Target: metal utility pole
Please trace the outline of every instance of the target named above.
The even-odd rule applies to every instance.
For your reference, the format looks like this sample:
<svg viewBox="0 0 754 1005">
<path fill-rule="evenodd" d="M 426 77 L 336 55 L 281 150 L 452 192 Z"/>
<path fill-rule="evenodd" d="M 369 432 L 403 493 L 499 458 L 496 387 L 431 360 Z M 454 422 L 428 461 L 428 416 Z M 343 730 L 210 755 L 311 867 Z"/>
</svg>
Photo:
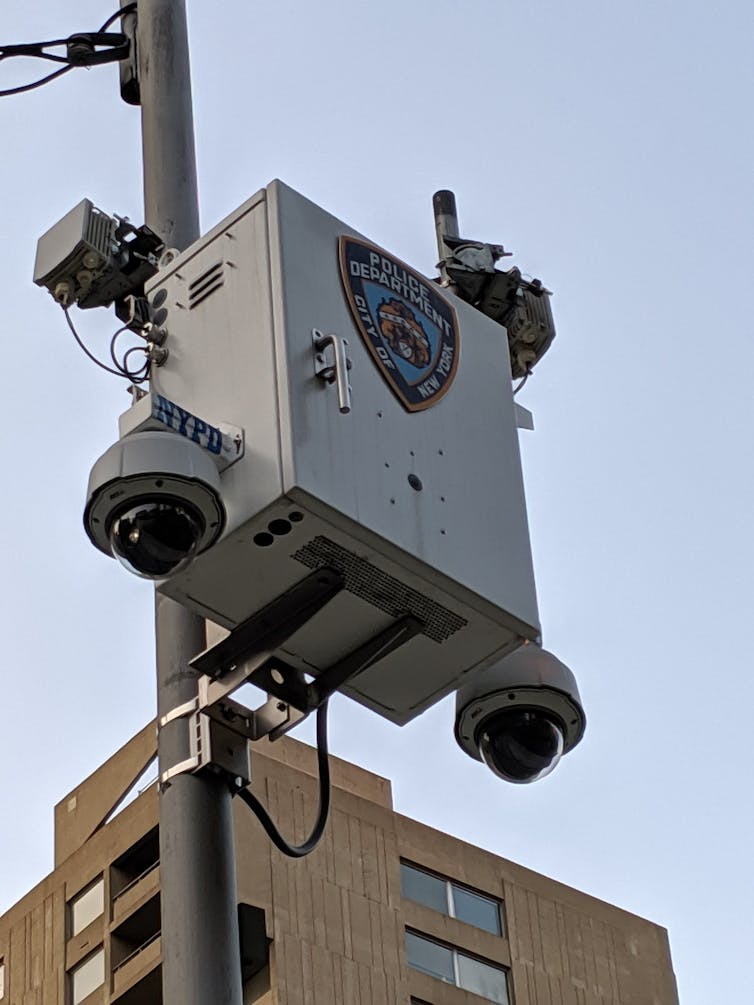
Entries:
<svg viewBox="0 0 754 1005">
<path fill-rule="evenodd" d="M 242 1005 L 242 995 L 231 804 L 231 794 L 224 780 L 205 774 L 180 774 L 160 792 L 159 814 L 160 830 L 163 1001 L 169 1005 Z M 188 42 L 185 0 L 138 0 L 137 46 L 142 120 L 145 221 L 170 247 L 182 250 L 200 237 Z M 187 662 L 205 647 L 205 621 L 165 596 L 156 594 L 156 640 L 158 717 L 196 697 L 196 677 Z M 159 763 L 160 774 L 189 756 L 186 722 L 182 719 L 159 730 Z"/>
</svg>

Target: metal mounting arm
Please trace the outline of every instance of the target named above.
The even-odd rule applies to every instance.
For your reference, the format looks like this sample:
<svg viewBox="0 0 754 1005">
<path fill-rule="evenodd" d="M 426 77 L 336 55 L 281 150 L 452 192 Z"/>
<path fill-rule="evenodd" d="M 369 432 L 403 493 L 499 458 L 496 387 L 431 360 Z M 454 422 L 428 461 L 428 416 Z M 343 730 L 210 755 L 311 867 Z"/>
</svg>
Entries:
<svg viewBox="0 0 754 1005">
<path fill-rule="evenodd" d="M 160 720 L 161 727 L 178 718 L 189 719 L 191 756 L 162 774 L 161 782 L 164 786 L 177 774 L 209 768 L 224 772 L 246 785 L 249 779 L 247 744 L 265 737 L 276 739 L 326 702 L 329 697 L 351 679 L 422 631 L 423 623 L 411 615 L 402 617 L 311 680 L 302 672 L 275 655 L 278 649 L 345 587 L 340 573 L 324 568 L 311 574 L 273 602 L 238 626 L 221 642 L 196 656 L 189 665 L 200 673 L 197 698 L 171 711 Z M 232 693 L 248 682 L 267 692 L 268 701 L 253 711 L 231 698 Z"/>
</svg>

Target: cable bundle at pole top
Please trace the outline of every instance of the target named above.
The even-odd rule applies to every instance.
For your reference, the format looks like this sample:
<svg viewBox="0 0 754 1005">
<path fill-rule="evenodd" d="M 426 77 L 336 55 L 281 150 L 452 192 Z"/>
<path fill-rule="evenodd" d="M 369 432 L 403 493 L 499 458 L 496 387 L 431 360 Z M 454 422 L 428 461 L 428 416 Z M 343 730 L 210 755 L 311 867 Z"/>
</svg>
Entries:
<svg viewBox="0 0 754 1005">
<path fill-rule="evenodd" d="M 7 97 L 31 91 L 52 81 L 78 67 L 88 67 L 122 60 L 129 55 L 130 43 L 126 35 L 118 33 L 108 33 L 107 29 L 118 19 L 136 10 L 137 3 L 133 2 L 120 9 L 110 17 L 94 32 L 79 32 L 62 39 L 54 39 L 49 41 L 8 45 L 0 45 L 0 61 L 22 57 L 39 59 L 63 65 L 52 72 L 29 83 L 6 89 L 0 89 L 0 97 Z M 64 54 L 49 50 L 64 49 Z"/>
</svg>

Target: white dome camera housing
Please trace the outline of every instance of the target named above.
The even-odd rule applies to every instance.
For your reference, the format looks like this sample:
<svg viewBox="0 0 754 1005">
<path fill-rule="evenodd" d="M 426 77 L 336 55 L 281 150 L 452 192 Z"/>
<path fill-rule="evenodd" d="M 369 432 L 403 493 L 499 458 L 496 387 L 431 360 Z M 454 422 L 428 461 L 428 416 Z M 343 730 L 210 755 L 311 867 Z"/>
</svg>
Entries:
<svg viewBox="0 0 754 1005">
<path fill-rule="evenodd" d="M 459 745 L 473 758 L 484 762 L 497 776 L 514 783 L 523 784 L 538 780 L 553 771 L 563 755 L 574 747 L 583 736 L 586 721 L 574 675 L 562 662 L 538 645 L 531 643 L 476 674 L 457 691 L 455 733 Z"/>
<path fill-rule="evenodd" d="M 212 545 L 221 534 L 225 521 L 225 511 L 221 500 L 219 471 L 208 453 L 192 441 L 175 433 L 150 431 L 128 435 L 109 448 L 95 464 L 90 475 L 84 522 L 87 535 L 100 550 L 115 557 L 131 572 L 149 580 L 162 580 L 184 568 L 195 556 Z"/>
</svg>

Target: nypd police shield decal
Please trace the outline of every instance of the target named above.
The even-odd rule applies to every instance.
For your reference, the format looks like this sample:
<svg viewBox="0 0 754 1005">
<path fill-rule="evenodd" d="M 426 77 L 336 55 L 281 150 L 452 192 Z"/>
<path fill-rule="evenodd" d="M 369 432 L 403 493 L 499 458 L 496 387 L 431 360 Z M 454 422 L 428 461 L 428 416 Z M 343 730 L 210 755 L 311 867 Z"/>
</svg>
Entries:
<svg viewBox="0 0 754 1005">
<path fill-rule="evenodd" d="M 390 388 L 405 408 L 411 412 L 425 409 L 436 403 L 450 388 L 457 369 L 460 343 L 457 319 L 454 309 L 440 294 L 435 286 L 381 249 L 355 238 L 341 236 L 339 243 L 341 275 L 351 310 L 362 338 Z"/>
</svg>

